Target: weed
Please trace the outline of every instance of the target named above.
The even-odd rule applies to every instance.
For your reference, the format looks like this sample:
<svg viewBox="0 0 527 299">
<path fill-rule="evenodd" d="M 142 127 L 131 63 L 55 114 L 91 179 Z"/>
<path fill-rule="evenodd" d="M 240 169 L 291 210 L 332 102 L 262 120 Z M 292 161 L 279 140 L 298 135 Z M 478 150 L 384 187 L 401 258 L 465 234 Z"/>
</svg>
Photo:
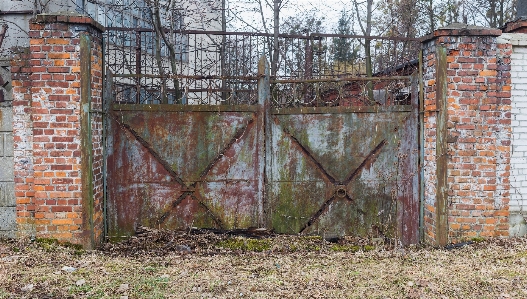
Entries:
<svg viewBox="0 0 527 299">
<path fill-rule="evenodd" d="M 271 241 L 267 239 L 232 238 L 230 239 L 226 239 L 219 242 L 215 246 L 226 249 L 237 250 L 257 252 L 260 252 L 271 249 Z"/>
</svg>

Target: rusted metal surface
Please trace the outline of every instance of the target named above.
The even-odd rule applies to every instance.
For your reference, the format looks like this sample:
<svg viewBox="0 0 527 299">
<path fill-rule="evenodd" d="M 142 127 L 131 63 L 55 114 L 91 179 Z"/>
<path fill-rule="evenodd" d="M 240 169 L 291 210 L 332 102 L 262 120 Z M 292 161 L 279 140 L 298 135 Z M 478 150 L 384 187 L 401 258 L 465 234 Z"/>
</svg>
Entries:
<svg viewBox="0 0 527 299">
<path fill-rule="evenodd" d="M 402 174 L 412 158 L 402 151 L 414 146 L 404 144 L 409 138 L 408 133 L 416 134 L 415 127 L 411 122 L 412 117 L 410 112 L 387 113 L 375 113 L 305 114 L 274 115 L 273 119 L 272 144 L 273 152 L 271 189 L 269 211 L 272 216 L 272 227 L 279 233 L 294 233 L 321 234 L 328 236 L 356 235 L 365 236 L 371 234 L 393 237 L 398 233 L 397 224 L 397 211 L 413 204 L 418 211 L 418 198 L 413 193 L 413 181 L 403 180 Z M 413 241 L 416 234 L 412 233 L 408 238 L 402 238 L 407 242 Z M 417 231 L 418 225 L 412 229 Z M 411 143 L 417 139 L 411 138 Z"/>
<path fill-rule="evenodd" d="M 103 142 L 104 146 L 103 153 L 103 210 L 104 232 L 103 232 L 105 240 L 108 235 L 108 225 L 107 221 L 108 219 L 107 215 L 108 189 L 108 155 L 109 153 L 107 149 L 110 140 L 114 140 L 108 135 L 111 129 L 111 119 L 109 118 L 111 106 L 113 99 L 112 91 L 113 75 L 109 69 L 105 69 L 104 74 L 105 80 L 104 85 L 102 106 L 103 114 Z"/>
<path fill-rule="evenodd" d="M 448 244 L 448 218 L 447 214 L 448 202 L 447 171 L 448 173 L 447 138 L 447 121 L 448 115 L 447 104 L 447 61 L 446 48 L 437 45 L 436 52 L 437 59 L 436 70 L 436 82 L 437 86 L 436 93 L 436 106 L 438 109 L 436 143 L 436 175 L 437 179 L 436 196 L 437 220 L 436 227 L 436 238 L 439 246 L 443 246 Z"/>
<path fill-rule="evenodd" d="M 108 213 L 109 237 L 130 236 L 134 231 L 134 226 L 140 224 L 148 226 L 172 229 L 194 227 L 203 227 L 225 229 L 241 228 L 262 226 L 261 219 L 262 204 L 261 200 L 262 176 L 259 168 L 262 158 L 262 143 L 257 141 L 262 138 L 257 130 L 260 114 L 252 109 L 240 109 L 236 111 L 151 111 L 144 105 L 128 106 L 128 109 L 112 111 L 111 135 L 108 164 L 110 186 L 109 190 Z"/>
<path fill-rule="evenodd" d="M 218 112 L 216 113 L 225 112 L 238 112 L 242 111 L 247 112 L 257 112 L 261 109 L 255 105 L 173 105 L 169 104 L 149 105 L 130 105 L 114 104 L 112 108 L 116 111 L 137 111 L 160 112 Z"/>
<path fill-rule="evenodd" d="M 375 77 L 410 75 L 417 67 L 415 58 L 420 48 L 419 39 L 412 38 L 311 33 L 306 35 L 296 34 L 266 34 L 250 32 L 236 32 L 185 30 L 170 29 L 167 33 L 171 33 L 174 43 L 173 55 L 169 66 L 167 54 L 169 48 L 162 39 L 156 46 L 153 36 L 155 30 L 151 28 L 128 28 L 108 27 L 106 31 L 106 61 L 108 66 L 115 74 L 115 89 L 123 103 L 148 104 L 183 104 L 187 103 L 208 105 L 213 104 L 256 104 L 257 67 L 260 57 L 264 53 L 272 57 L 273 77 L 279 85 L 290 84 L 280 91 L 294 90 L 295 83 L 306 99 L 302 102 L 310 102 L 314 88 L 322 82 L 340 82 L 342 78 L 355 77 L 355 82 L 362 81 L 380 81 Z M 353 59 L 341 57 L 335 44 L 360 44 L 367 40 L 371 42 L 371 55 L 355 55 Z M 371 78 L 365 78 L 364 65 L 371 62 L 367 57 L 371 57 L 372 71 Z M 270 44 L 280 45 L 280 55 L 276 55 L 276 51 L 269 47 Z M 278 92 L 272 91 L 273 96 Z"/>
<path fill-rule="evenodd" d="M 83 240 L 85 247 L 92 248 L 95 244 L 95 237 L 93 231 L 93 211 L 94 207 L 93 180 L 93 155 L 92 146 L 91 115 L 90 116 L 91 105 L 91 40 L 89 35 L 80 34 L 80 65 L 81 73 L 80 122 L 81 146 L 80 144 L 81 158 L 82 187 L 83 227 Z"/>
<path fill-rule="evenodd" d="M 366 81 L 375 81 L 398 80 L 407 80 L 411 78 L 408 76 L 392 76 L 388 77 L 338 77 L 334 78 L 302 79 L 281 79 L 273 80 L 272 83 L 308 83 L 329 82 L 343 82 Z"/>
<path fill-rule="evenodd" d="M 258 102 L 254 105 L 113 105 L 110 126 L 108 168 L 109 191 L 108 210 L 109 237 L 131 236 L 136 225 L 180 229 L 192 227 L 227 229 L 265 226 L 279 233 L 301 234 L 317 234 L 327 237 L 349 235 L 397 238 L 404 244 L 418 243 L 419 239 L 418 104 L 418 77 L 406 77 L 411 98 L 406 105 L 387 101 L 368 106 L 357 106 L 272 108 L 268 63 L 264 59 L 259 62 Z"/>
<path fill-rule="evenodd" d="M 419 145 L 418 115 L 419 107 L 419 78 L 416 73 L 411 79 L 411 100 L 410 102 L 411 110 L 410 114 L 405 116 L 404 125 L 400 127 L 402 131 L 399 142 L 399 152 L 396 152 L 398 163 L 397 193 L 398 203 L 398 215 L 397 219 L 398 225 L 398 234 L 399 238 L 403 244 L 414 244 L 419 242 L 420 199 L 419 190 Z M 386 169 L 390 168 L 390 165 L 385 165 Z"/>
</svg>

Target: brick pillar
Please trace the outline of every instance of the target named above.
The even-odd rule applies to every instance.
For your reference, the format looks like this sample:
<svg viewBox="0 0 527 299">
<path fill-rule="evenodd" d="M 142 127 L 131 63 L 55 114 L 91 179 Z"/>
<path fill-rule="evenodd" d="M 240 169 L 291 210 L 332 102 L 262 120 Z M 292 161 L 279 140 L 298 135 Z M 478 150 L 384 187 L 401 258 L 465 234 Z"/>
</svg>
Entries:
<svg viewBox="0 0 527 299">
<path fill-rule="evenodd" d="M 30 49 L 26 56 L 13 62 L 13 114 L 15 149 L 15 184 L 18 231 L 20 235 L 29 235 L 37 237 L 47 237 L 84 245 L 89 248 L 101 242 L 103 223 L 102 207 L 103 203 L 102 150 L 102 115 L 100 114 L 102 103 L 102 27 L 89 17 L 73 14 L 61 15 L 39 15 L 30 22 Z"/>
<path fill-rule="evenodd" d="M 497 42 L 501 34 L 500 30 L 457 24 L 438 30 L 423 40 L 424 90 L 425 95 L 424 110 L 424 141 L 425 155 L 424 159 L 425 213 L 424 217 L 425 229 L 425 240 L 430 243 L 439 245 L 466 240 L 478 236 L 484 237 L 508 235 L 509 197 L 510 186 L 511 98 L 510 66 L 511 44 Z"/>
</svg>

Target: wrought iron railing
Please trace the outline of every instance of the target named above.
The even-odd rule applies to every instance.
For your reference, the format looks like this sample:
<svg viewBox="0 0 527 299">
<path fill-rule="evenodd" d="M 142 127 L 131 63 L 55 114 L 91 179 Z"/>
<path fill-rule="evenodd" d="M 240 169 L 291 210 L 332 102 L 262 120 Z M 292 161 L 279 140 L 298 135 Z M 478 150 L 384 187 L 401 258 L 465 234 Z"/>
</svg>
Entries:
<svg viewBox="0 0 527 299">
<path fill-rule="evenodd" d="M 273 48 L 273 35 L 262 33 L 179 30 L 167 32 L 173 42 L 172 51 L 152 29 L 138 28 L 121 28 L 109 27 L 106 33 L 106 55 L 107 67 L 116 75 L 114 84 L 117 103 L 231 104 L 253 104 L 257 102 L 256 93 L 257 65 L 262 54 L 270 58 L 271 77 L 273 81 L 273 96 L 275 104 L 288 106 L 305 105 L 313 106 L 352 105 L 358 101 L 364 104 L 372 102 L 400 103 L 407 85 L 402 78 L 387 79 L 380 83 L 379 79 L 363 79 L 370 78 L 406 76 L 414 72 L 418 67 L 417 57 L 420 45 L 417 39 L 403 38 L 371 37 L 314 33 L 307 35 L 279 34 L 278 50 Z M 370 56 L 366 56 L 365 47 L 368 43 Z M 352 96 L 359 99 L 351 100 Z"/>
</svg>

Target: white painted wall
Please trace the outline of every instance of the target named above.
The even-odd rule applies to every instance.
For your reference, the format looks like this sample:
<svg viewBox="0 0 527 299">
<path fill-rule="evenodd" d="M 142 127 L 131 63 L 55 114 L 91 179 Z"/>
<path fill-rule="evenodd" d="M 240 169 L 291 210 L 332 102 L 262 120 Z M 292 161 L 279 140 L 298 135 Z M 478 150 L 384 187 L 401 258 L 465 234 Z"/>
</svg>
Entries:
<svg viewBox="0 0 527 299">
<path fill-rule="evenodd" d="M 511 55 L 512 111 L 512 132 L 513 138 L 511 147 L 511 186 L 510 217 L 509 219 L 511 236 L 522 236 L 527 234 L 527 225 L 524 217 L 527 217 L 527 34 L 514 33 L 512 34 L 504 34 L 501 38 L 506 42 L 510 42 L 513 46 L 513 54 Z"/>
</svg>

